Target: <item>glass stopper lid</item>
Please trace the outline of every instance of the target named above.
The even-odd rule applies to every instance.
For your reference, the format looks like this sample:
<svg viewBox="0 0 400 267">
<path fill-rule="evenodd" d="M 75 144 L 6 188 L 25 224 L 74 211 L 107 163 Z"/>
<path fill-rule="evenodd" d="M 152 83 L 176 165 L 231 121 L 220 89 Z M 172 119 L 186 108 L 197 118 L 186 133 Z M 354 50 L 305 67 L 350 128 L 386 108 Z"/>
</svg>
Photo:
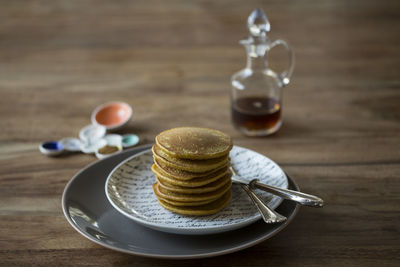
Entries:
<svg viewBox="0 0 400 267">
<path fill-rule="evenodd" d="M 266 32 L 270 32 L 270 24 L 266 15 L 261 8 L 256 8 L 249 16 L 247 22 L 247 26 L 250 33 L 250 36 L 254 38 L 262 38 L 266 36 Z"/>
</svg>

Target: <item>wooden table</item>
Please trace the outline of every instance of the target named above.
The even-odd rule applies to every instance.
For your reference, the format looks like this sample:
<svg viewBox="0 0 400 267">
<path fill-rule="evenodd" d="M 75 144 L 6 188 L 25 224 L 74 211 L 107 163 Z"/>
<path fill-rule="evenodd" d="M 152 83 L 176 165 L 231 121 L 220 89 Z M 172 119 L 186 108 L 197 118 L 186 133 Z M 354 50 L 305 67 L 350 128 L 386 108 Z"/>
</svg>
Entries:
<svg viewBox="0 0 400 267">
<path fill-rule="evenodd" d="M 149 266 L 157 265 L 174 266 L 321 266 L 400 266 L 400 48 L 400 1 L 265 1 L 261 3 L 257 1 L 53 1 L 20 1 L 0 2 L 0 126 L 0 265 L 35 265 L 50 266 L 69 265 L 120 266 L 124 265 Z M 233 254 L 206 259 L 177 261 L 153 259 L 119 253 L 94 244 L 77 233 L 64 218 L 61 208 L 61 198 L 64 187 L 75 173 L 97 159 L 91 155 L 78 154 L 57 158 L 46 157 L 39 153 L 38 146 L 43 141 L 78 135 L 79 129 L 90 123 L 90 113 L 97 105 L 112 100 L 122 100 L 133 106 L 135 116 L 121 133 L 137 133 L 141 144 L 151 143 L 157 133 L 165 129 L 182 125 L 195 125 L 219 129 L 231 135 L 235 144 L 255 150 L 268 156 L 280 164 L 295 180 L 303 191 L 321 196 L 327 202 L 323 209 L 302 208 L 293 222 L 282 232 L 261 244 Z M 292 82 L 284 91 L 283 111 L 284 126 L 276 135 L 266 138 L 248 138 L 235 131 L 230 123 L 229 102 L 230 76 L 245 65 L 245 53 L 237 41 L 247 36 L 245 24 L 248 15 L 255 7 L 263 7 L 272 23 L 272 38 L 286 38 L 294 48 L 297 62 Z M 283 57 L 275 62 L 278 68 L 286 64 Z"/>
</svg>

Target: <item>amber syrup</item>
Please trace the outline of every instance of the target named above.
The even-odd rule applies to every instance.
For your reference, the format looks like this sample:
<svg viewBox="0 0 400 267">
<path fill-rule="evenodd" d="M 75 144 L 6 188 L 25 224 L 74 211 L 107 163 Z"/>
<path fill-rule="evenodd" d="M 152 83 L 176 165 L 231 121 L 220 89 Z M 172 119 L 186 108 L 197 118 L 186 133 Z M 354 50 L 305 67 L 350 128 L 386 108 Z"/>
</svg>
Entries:
<svg viewBox="0 0 400 267">
<path fill-rule="evenodd" d="M 266 135 L 274 132 L 279 129 L 281 122 L 281 106 L 279 101 L 273 98 L 263 97 L 244 97 L 235 100 L 232 104 L 231 110 L 233 123 L 236 128 L 250 135 Z"/>
</svg>

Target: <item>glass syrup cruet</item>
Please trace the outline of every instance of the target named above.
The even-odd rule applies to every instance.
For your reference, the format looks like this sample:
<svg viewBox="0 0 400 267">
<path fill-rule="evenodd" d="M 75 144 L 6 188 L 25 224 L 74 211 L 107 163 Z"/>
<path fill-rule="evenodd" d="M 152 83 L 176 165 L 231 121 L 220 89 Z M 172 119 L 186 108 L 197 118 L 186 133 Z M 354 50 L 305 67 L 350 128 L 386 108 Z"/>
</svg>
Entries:
<svg viewBox="0 0 400 267">
<path fill-rule="evenodd" d="M 281 89 L 289 83 L 294 66 L 294 54 L 288 43 L 282 40 L 272 40 L 266 35 L 270 30 L 270 24 L 264 12 L 260 9 L 255 9 L 248 18 L 247 25 L 249 32 L 249 38 L 239 42 L 245 47 L 247 54 L 247 63 L 246 67 L 233 75 L 231 81 L 232 85 L 231 94 L 231 109 L 233 126 L 246 135 L 251 136 L 265 136 L 274 133 L 281 127 L 282 123 L 281 111 L 282 109 L 282 98 Z M 287 49 L 289 56 L 289 66 L 287 70 L 281 73 L 277 73 L 269 68 L 267 58 L 269 50 L 278 45 L 282 45 Z"/>
</svg>

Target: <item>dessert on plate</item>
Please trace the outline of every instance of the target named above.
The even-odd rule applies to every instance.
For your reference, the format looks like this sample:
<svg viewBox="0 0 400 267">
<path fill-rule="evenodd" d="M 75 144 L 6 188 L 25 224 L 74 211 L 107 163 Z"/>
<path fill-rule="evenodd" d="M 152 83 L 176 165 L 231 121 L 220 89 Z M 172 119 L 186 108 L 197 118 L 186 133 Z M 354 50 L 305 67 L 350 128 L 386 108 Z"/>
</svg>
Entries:
<svg viewBox="0 0 400 267">
<path fill-rule="evenodd" d="M 153 190 L 161 206 L 173 212 L 186 215 L 207 215 L 216 213 L 228 205 L 231 198 L 231 174 L 228 167 L 230 161 L 229 152 L 232 148 L 232 138 L 221 131 L 206 128 L 192 127 L 180 127 L 164 131 L 156 136 L 156 143 L 152 149 L 154 161 L 152 170 L 156 177 L 156 182 L 153 186 Z"/>
</svg>

